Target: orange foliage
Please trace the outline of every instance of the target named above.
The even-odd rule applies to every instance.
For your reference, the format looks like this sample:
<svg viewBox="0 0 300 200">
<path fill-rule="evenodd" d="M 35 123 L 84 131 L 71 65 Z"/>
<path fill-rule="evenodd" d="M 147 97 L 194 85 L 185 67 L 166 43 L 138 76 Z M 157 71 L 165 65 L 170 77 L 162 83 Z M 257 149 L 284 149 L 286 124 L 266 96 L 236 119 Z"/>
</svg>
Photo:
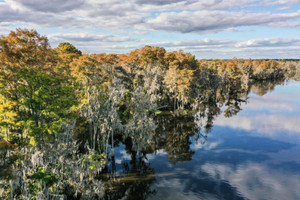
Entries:
<svg viewBox="0 0 300 200">
<path fill-rule="evenodd" d="M 51 62 L 51 55 L 50 53 L 51 49 L 47 37 L 39 35 L 35 30 L 21 29 L 16 29 L 16 31 L 11 31 L 7 37 L 1 37 L 0 42 L 2 47 L 0 50 L 0 64 L 5 66 L 12 70 L 16 70 L 21 67 L 30 67 L 45 68 L 49 68 L 49 62 Z"/>
</svg>

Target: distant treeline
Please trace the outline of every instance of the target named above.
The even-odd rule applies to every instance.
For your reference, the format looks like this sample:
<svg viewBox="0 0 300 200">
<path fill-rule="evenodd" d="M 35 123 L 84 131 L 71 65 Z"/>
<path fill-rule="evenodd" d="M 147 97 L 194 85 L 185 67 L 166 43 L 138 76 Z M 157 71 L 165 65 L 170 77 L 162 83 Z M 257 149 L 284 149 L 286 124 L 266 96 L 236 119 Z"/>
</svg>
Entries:
<svg viewBox="0 0 300 200">
<path fill-rule="evenodd" d="M 284 59 L 286 58 L 282 59 L 270 59 L 266 58 L 254 59 L 249 58 L 249 59 L 254 60 L 266 60 L 266 61 L 270 60 L 281 61 L 285 62 L 286 61 L 300 61 L 300 59 Z M 232 60 L 230 59 L 200 59 L 198 60 L 207 61 L 211 61 L 226 60 Z"/>
</svg>

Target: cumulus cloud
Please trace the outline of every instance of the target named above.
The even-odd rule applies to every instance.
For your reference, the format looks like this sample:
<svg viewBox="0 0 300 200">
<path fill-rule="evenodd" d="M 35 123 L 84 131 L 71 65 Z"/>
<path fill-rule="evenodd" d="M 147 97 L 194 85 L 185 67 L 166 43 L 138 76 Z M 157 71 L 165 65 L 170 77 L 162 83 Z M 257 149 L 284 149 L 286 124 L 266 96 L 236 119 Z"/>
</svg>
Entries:
<svg viewBox="0 0 300 200">
<path fill-rule="evenodd" d="M 136 0 L 135 2 L 138 6 L 139 9 L 145 11 L 156 11 L 177 10 L 222 10 L 230 8 L 241 8 L 245 7 L 250 6 L 255 3 L 257 4 L 261 4 L 261 1 L 257 0 L 213 0 L 209 1 L 203 0 L 173 0 L 161 1 L 157 0 L 153 1 L 140 0 Z"/>
<path fill-rule="evenodd" d="M 98 34 L 82 33 L 64 33 L 66 34 L 60 33 L 56 33 L 54 34 L 49 34 L 48 37 L 50 40 L 55 41 L 61 41 L 78 42 L 82 42 L 87 43 L 85 42 L 102 43 L 113 43 L 117 42 L 118 43 L 123 42 L 136 41 L 138 40 L 133 38 L 120 36 L 112 35 L 108 35 L 103 34 L 103 35 Z"/>
<path fill-rule="evenodd" d="M 55 2 L 42 0 L 41 1 L 33 0 L 28 1 L 22 0 L 9 0 L 4 3 L 0 3 L 0 19 L 2 22 L 17 23 L 26 23 L 32 25 L 36 25 L 44 27 L 67 27 L 72 28 L 76 27 L 89 28 L 95 27 L 120 28 L 128 27 L 141 22 L 145 14 L 137 11 L 132 3 L 125 1 L 116 0 L 110 1 L 102 1 L 88 0 L 84 2 L 80 0 L 72 1 L 60 1 L 56 0 Z"/>
<path fill-rule="evenodd" d="M 49 39 L 51 46 L 55 47 L 62 42 L 68 42 L 74 45 L 79 49 L 84 52 L 89 53 L 121 53 L 128 52 L 137 48 L 143 47 L 145 45 L 139 45 L 141 40 L 133 37 L 109 34 L 96 34 L 85 32 L 83 33 L 55 33 L 47 35 Z"/>
<path fill-rule="evenodd" d="M 75 27 L 86 26 L 92 22 L 86 19 L 82 19 L 80 18 L 76 19 L 75 20 L 73 15 L 69 14 L 65 14 L 42 12 L 33 12 L 29 10 L 24 10 L 14 9 L 9 6 L 6 4 L 0 4 L 0 21 L 12 24 L 16 24 L 19 23 L 23 24 L 25 23 L 31 25 L 37 25 L 47 27 Z"/>
<path fill-rule="evenodd" d="M 257 39 L 249 40 L 244 42 L 240 42 L 235 46 L 240 47 L 282 47 L 299 46 L 300 44 L 300 39 L 282 38 L 267 38 L 263 39 Z"/>
<path fill-rule="evenodd" d="M 280 4 L 284 5 L 288 5 L 299 4 L 300 2 L 300 0 L 265 0 L 265 2 L 264 0 L 265 4 L 274 5 Z"/>
<path fill-rule="evenodd" d="M 84 0 L 63 0 L 65 1 L 57 0 L 50 0 L 52 1 L 46 0 L 7 0 L 7 2 L 12 8 L 17 9 L 28 9 L 33 11 L 52 12 L 60 12 L 72 10 L 77 8 L 83 5 L 84 4 Z"/>
<path fill-rule="evenodd" d="M 271 13 L 262 13 L 234 12 L 224 11 L 224 9 L 239 7 L 247 7 L 251 3 L 257 3 L 260 1 L 254 0 L 247 1 L 245 0 L 232 0 L 228 1 L 222 0 L 207 1 L 185 0 L 150 1 L 138 0 L 125 1 L 119 0 L 104 1 L 90 0 L 85 1 L 81 0 L 67 1 L 56 0 L 52 1 L 40 0 L 8 0 L 0 5 L 0 20 L 8 22 L 26 23 L 39 25 L 49 27 L 59 26 L 60 27 L 96 27 L 115 28 L 135 26 L 137 28 L 171 32 L 189 33 L 187 32 L 204 33 L 216 32 L 224 30 L 236 30 L 235 27 L 256 25 L 275 26 L 287 26 L 283 22 L 293 19 L 299 18 L 300 12 L 279 14 Z M 165 11 L 180 10 L 188 10 L 190 11 L 172 12 L 161 12 L 155 17 L 153 17 L 149 6 L 165 7 Z M 289 22 L 288 26 L 300 26 L 295 22 Z"/>
<path fill-rule="evenodd" d="M 202 34 L 226 31 L 237 35 L 241 27 L 250 26 L 255 31 L 260 26 L 292 28 L 300 26 L 300 12 L 284 11 L 287 13 L 274 13 L 273 10 L 281 6 L 289 6 L 297 4 L 299 0 L 215 0 L 210 1 L 200 0 L 167 0 L 163 1 L 157 0 L 150 1 L 142 0 L 130 0 L 126 1 L 120 0 L 55 0 L 51 1 L 45 0 L 7 0 L 0 3 L 0 25 L 1 29 L 0 33 L 5 34 L 16 27 L 39 28 L 61 28 L 55 30 L 62 34 L 52 35 L 51 41 L 67 40 L 76 42 L 86 49 L 95 52 L 102 51 L 124 53 L 139 47 L 147 45 L 156 45 L 165 47 L 169 50 L 183 49 L 195 54 L 199 58 L 211 58 L 215 56 L 219 58 L 245 57 L 262 58 L 272 58 L 279 57 L 296 58 L 300 56 L 295 53 L 299 48 L 299 42 L 295 39 L 276 38 L 256 39 L 245 41 L 236 41 L 232 38 L 219 40 L 213 39 L 200 39 L 196 37 L 184 40 L 174 41 L 156 34 L 172 32 L 178 33 L 175 38 L 179 38 L 186 33 Z M 104 31 L 110 31 L 118 34 L 127 35 L 127 37 L 99 36 L 89 34 L 83 35 L 64 34 L 78 28 L 95 32 L 100 29 Z M 92 41 L 102 41 L 101 49 L 97 49 Z M 134 44 L 124 46 L 122 43 L 131 40 Z M 265 6 L 259 11 L 253 12 L 258 6 Z M 281 47 L 276 49 L 270 54 L 270 48 Z M 152 30 L 161 32 L 153 34 Z M 11 26 L 1 26 L 5 23 Z M 141 40 L 131 39 L 135 37 Z M 5 27 L 14 27 L 8 29 Z"/>
<path fill-rule="evenodd" d="M 78 11 L 80 15 L 92 17 L 105 16 L 109 16 L 113 17 L 118 16 L 125 16 L 131 14 L 138 14 L 133 12 L 137 11 L 135 6 L 131 1 L 113 0 L 104 0 L 100 1 L 96 0 L 87 0 L 86 2 Z"/>
<path fill-rule="evenodd" d="M 161 5 L 172 4 L 180 2 L 188 2 L 190 1 L 180 0 L 163 0 L 165 1 L 159 0 L 151 0 L 153 1 L 145 0 L 135 0 L 135 3 L 140 4 L 158 5 Z M 191 1 L 194 2 L 195 2 L 195 0 Z"/>
<path fill-rule="evenodd" d="M 179 13 L 175 12 L 161 13 L 154 18 L 147 19 L 142 25 L 137 25 L 136 28 L 173 32 L 188 33 L 192 32 L 199 33 L 212 33 L 221 31 L 228 28 L 235 27 L 246 26 L 263 25 L 267 26 L 268 24 L 273 23 L 285 21 L 292 19 L 296 19 L 300 17 L 300 12 L 279 14 L 271 13 L 255 13 L 239 12 L 217 11 L 201 11 L 193 12 L 185 11 Z"/>
<path fill-rule="evenodd" d="M 206 38 L 204 39 L 192 39 L 184 40 L 169 42 L 164 42 L 156 43 L 156 45 L 167 47 L 184 47 L 186 46 L 191 47 L 195 46 L 202 47 L 217 47 L 230 46 L 236 42 L 237 41 L 229 40 L 218 40 Z"/>
<path fill-rule="evenodd" d="M 254 0 L 249 1 L 243 0 L 232 0 L 228 1 L 220 0 L 208 1 L 184 0 L 151 1 L 137 0 L 133 1 L 111 0 L 112 1 L 104 0 L 103 1 L 89 0 L 85 1 L 81 0 L 67 1 L 56 0 L 52 1 L 40 0 L 8 0 L 0 5 L 0 19 L 7 22 L 28 23 L 36 24 L 44 26 L 88 27 L 90 26 L 111 28 L 136 26 L 137 28 L 141 28 L 154 30 L 179 32 L 183 33 L 192 32 L 204 33 L 209 32 L 215 32 L 226 29 L 231 31 L 236 27 L 254 25 L 261 25 L 284 26 L 281 23 L 291 19 L 299 18 L 300 13 L 288 13 L 282 14 L 262 13 L 232 12 L 224 11 L 224 9 L 249 6 L 249 3 L 257 3 L 260 1 Z M 173 12 L 162 12 L 153 18 L 149 5 L 159 7 L 170 6 L 165 8 L 166 11 L 179 10 L 203 10 L 194 12 L 193 11 Z M 289 26 L 297 26 L 300 24 L 290 22 Z M 144 23 L 142 19 L 146 19 Z"/>
</svg>

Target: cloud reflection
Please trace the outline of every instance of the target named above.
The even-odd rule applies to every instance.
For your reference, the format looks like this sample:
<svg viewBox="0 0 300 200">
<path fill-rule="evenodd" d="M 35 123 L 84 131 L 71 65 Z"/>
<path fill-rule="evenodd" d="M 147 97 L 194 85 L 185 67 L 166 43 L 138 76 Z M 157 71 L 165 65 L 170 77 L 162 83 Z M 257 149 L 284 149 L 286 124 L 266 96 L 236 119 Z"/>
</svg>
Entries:
<svg viewBox="0 0 300 200">
<path fill-rule="evenodd" d="M 204 144 L 199 141 L 198 141 L 194 143 L 191 148 L 194 150 L 202 149 L 202 148 L 206 150 L 210 150 L 214 149 L 222 143 L 222 141 L 217 141 L 206 143 L 204 143 Z"/>
<path fill-rule="evenodd" d="M 228 165 L 222 164 L 209 164 L 209 163 L 202 166 L 201 168 L 204 172 L 208 173 L 211 177 L 217 181 L 224 181 L 228 182 L 231 186 L 236 188 L 239 194 L 240 194 L 245 198 L 250 200 L 267 199 L 279 200 L 286 199 L 300 199 L 300 174 L 290 174 L 280 171 L 276 170 L 276 171 L 271 168 L 264 165 L 251 163 L 243 164 L 236 167 Z"/>
<path fill-rule="evenodd" d="M 300 87 L 300 82 L 290 82 L 288 85 L 284 86 L 284 91 L 280 86 L 276 86 L 275 90 L 271 93 L 267 94 L 263 96 L 258 96 L 252 93 L 250 96 L 249 103 L 243 106 L 243 111 L 237 115 L 230 118 L 227 118 L 221 115 L 217 117 L 214 124 L 221 126 L 227 126 L 236 129 L 241 129 L 249 131 L 254 131 L 261 134 L 268 136 L 273 136 L 279 134 L 289 134 L 293 135 L 297 134 L 300 135 L 300 115 L 299 111 L 300 107 L 299 100 L 300 102 L 300 95 L 294 91 Z"/>
<path fill-rule="evenodd" d="M 277 133 L 280 133 L 285 132 L 291 134 L 300 134 L 300 126 L 299 124 L 300 120 L 300 116 L 296 116 L 271 114 L 267 115 L 267 114 L 260 115 L 262 114 L 259 115 L 247 116 L 240 115 L 229 118 L 223 117 L 225 116 L 220 116 L 216 119 L 215 124 L 215 125 L 224 126 L 228 126 L 232 128 L 235 128 L 242 129 L 250 131 L 250 130 L 254 130 L 265 135 L 271 135 L 271 136 Z"/>
<path fill-rule="evenodd" d="M 275 108 L 277 112 L 279 110 L 288 111 L 292 111 L 297 108 L 297 106 L 288 102 L 288 99 L 280 99 L 277 97 L 272 98 L 260 97 L 255 96 L 250 98 L 250 103 L 248 104 L 247 105 L 248 110 L 249 108 L 258 110 L 259 109 L 267 109 L 270 111 Z"/>
<path fill-rule="evenodd" d="M 148 199 L 152 199 L 177 200 L 187 199 L 192 200 L 200 200 L 204 199 L 209 200 L 216 200 L 218 199 L 215 195 L 207 193 L 198 194 L 191 191 L 186 191 L 186 189 L 190 183 L 189 184 L 188 180 L 184 180 L 177 178 L 172 178 L 170 179 L 162 179 L 156 184 L 155 185 L 156 193 L 153 197 Z"/>
</svg>

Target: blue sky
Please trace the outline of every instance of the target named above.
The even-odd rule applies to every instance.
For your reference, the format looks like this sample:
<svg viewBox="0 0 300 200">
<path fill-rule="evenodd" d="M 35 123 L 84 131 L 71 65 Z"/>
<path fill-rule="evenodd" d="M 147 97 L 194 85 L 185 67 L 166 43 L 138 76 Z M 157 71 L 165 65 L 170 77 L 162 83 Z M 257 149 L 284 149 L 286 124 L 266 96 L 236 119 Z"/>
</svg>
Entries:
<svg viewBox="0 0 300 200">
<path fill-rule="evenodd" d="M 164 47 L 169 51 L 181 49 L 194 55 L 199 59 L 206 58 L 292 58 L 300 58 L 300 0 L 167 0 L 60 0 L 0 0 L 0 34 L 5 36 L 17 27 L 35 29 L 42 35 L 46 35 L 49 39 L 51 46 L 55 47 L 61 42 L 70 42 L 83 52 L 92 53 L 127 53 L 135 49 L 148 45 Z"/>
</svg>

